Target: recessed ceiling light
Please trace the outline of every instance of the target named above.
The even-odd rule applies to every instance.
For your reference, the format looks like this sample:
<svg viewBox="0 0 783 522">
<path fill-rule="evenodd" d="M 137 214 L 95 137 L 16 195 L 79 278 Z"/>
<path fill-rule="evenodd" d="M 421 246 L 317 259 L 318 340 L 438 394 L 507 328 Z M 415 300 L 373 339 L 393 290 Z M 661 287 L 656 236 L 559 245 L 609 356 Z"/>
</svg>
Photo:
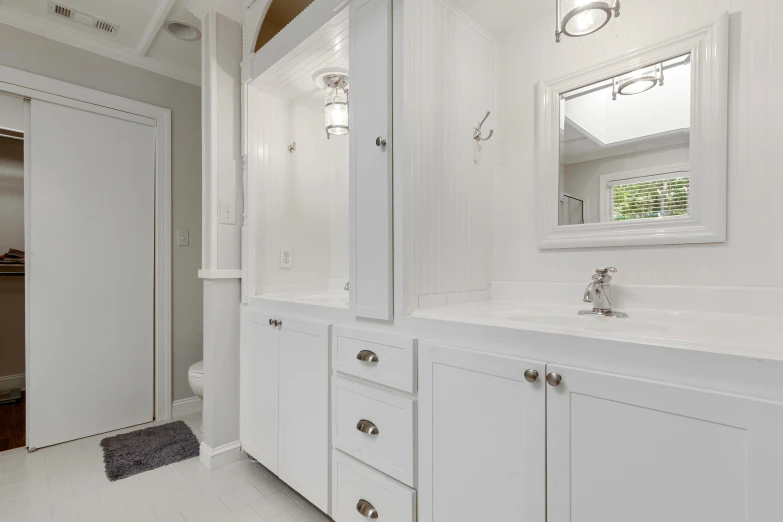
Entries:
<svg viewBox="0 0 783 522">
<path fill-rule="evenodd" d="M 166 32 L 179 39 L 187 41 L 195 41 L 201 39 L 201 31 L 192 25 L 184 22 L 176 21 L 168 21 L 165 25 Z"/>
</svg>

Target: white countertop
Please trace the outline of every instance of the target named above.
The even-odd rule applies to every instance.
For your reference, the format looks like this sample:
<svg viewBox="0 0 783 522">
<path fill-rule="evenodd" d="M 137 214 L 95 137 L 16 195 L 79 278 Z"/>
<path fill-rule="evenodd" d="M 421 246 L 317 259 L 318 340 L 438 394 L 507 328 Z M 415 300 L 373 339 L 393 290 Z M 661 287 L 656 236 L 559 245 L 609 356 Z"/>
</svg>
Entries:
<svg viewBox="0 0 783 522">
<path fill-rule="evenodd" d="M 783 360 L 783 318 L 675 311 L 667 311 L 629 308 L 620 310 L 628 314 L 629 318 L 611 318 L 596 316 L 579 316 L 577 311 L 589 308 L 589 304 L 573 306 L 537 306 L 532 304 L 512 301 L 482 301 L 416 310 L 411 316 L 415 317 L 481 325 L 636 343 L 769 359 Z"/>
<path fill-rule="evenodd" d="M 349 293 L 345 291 L 341 292 L 326 292 L 300 292 L 278 293 L 272 293 L 255 296 L 256 300 L 257 299 L 288 302 L 321 306 L 343 309 L 349 309 Z"/>
</svg>

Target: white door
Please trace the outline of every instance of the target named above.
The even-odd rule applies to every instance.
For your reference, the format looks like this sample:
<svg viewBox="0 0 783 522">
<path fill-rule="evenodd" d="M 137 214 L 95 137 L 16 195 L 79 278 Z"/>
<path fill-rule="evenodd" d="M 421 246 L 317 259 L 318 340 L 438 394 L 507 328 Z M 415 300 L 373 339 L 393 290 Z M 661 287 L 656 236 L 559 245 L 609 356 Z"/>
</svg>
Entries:
<svg viewBox="0 0 783 522">
<path fill-rule="evenodd" d="M 665 520 L 669 522 L 761 522 L 778 519 L 783 510 L 783 405 L 725 394 L 603 373 L 549 365 L 547 370 L 563 378 L 557 387 L 547 386 L 548 522 L 659 522 Z"/>
<path fill-rule="evenodd" d="M 329 417 L 330 325 L 306 322 L 281 316 L 279 346 L 279 471 L 278 476 L 321 510 L 328 513 L 329 505 L 329 458 L 331 449 Z"/>
<path fill-rule="evenodd" d="M 545 522 L 545 396 L 543 380 L 544 364 L 509 357 L 425 344 L 421 344 L 419 351 L 419 522 L 474 522 L 478 521 Z M 526 371 L 537 372 L 527 374 L 533 383 L 525 378 Z"/>
<path fill-rule="evenodd" d="M 28 446 L 39 448 L 153 420 L 154 316 L 155 128 L 125 119 L 122 112 L 105 110 L 104 115 L 33 99 L 30 113 L 31 153 L 29 160 L 29 290 Z"/>
<path fill-rule="evenodd" d="M 242 326 L 242 338 L 240 352 L 240 439 L 243 449 L 274 473 L 278 473 L 278 330 L 275 317 L 254 310 L 246 310 Z"/>
<path fill-rule="evenodd" d="M 358 317 L 388 320 L 393 317 L 392 205 L 392 0 L 357 0 L 350 4 L 350 134 L 351 205 L 352 211 L 351 299 Z"/>
</svg>

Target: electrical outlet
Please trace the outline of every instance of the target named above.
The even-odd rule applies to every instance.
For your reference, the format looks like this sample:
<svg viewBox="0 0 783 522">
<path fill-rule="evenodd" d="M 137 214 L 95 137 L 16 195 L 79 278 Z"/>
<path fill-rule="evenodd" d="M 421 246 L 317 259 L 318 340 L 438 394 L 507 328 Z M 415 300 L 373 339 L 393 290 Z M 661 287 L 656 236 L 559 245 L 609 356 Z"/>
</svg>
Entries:
<svg viewBox="0 0 783 522">
<path fill-rule="evenodd" d="M 189 246 L 189 230 L 183 229 L 177 229 L 177 246 Z"/>
<path fill-rule="evenodd" d="M 219 220 L 220 224 L 236 224 L 235 211 L 235 206 L 234 202 L 228 202 L 220 201 L 219 206 Z"/>
<path fill-rule="evenodd" d="M 292 250 L 289 248 L 281 248 L 280 255 L 280 268 L 292 268 L 293 264 L 293 259 Z"/>
</svg>

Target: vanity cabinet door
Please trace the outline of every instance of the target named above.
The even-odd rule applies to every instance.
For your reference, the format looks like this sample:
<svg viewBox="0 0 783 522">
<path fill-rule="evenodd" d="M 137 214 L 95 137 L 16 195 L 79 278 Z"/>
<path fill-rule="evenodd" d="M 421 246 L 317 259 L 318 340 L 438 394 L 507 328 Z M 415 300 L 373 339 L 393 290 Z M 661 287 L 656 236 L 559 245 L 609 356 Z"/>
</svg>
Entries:
<svg viewBox="0 0 783 522">
<path fill-rule="evenodd" d="M 760 522 L 780 517 L 783 507 L 783 405 L 731 395 L 603 373 L 550 365 L 546 371 L 561 376 L 560 385 L 547 387 L 547 448 L 548 522 L 575 522 L 592 521 L 613 522 L 707 521 L 714 522 Z"/>
<path fill-rule="evenodd" d="M 273 472 L 278 473 L 278 328 L 270 323 L 275 317 L 256 311 L 246 309 L 243 315 L 240 349 L 240 441 L 244 450 Z"/>
<path fill-rule="evenodd" d="M 281 317 L 279 351 L 279 477 L 322 511 L 328 512 L 329 500 L 330 422 L 329 418 L 330 398 L 330 325 Z"/>
<path fill-rule="evenodd" d="M 420 343 L 419 354 L 419 522 L 473 522 L 480 521 L 545 522 L 545 417 L 544 364 L 508 357 Z M 538 373 L 533 383 L 524 377 L 528 369 Z"/>
<path fill-rule="evenodd" d="M 350 265 L 351 299 L 358 317 L 387 320 L 393 316 L 392 233 L 392 73 L 392 0 L 355 0 L 350 5 L 350 62 L 351 66 L 349 115 L 350 119 L 350 155 L 351 248 Z"/>
</svg>

